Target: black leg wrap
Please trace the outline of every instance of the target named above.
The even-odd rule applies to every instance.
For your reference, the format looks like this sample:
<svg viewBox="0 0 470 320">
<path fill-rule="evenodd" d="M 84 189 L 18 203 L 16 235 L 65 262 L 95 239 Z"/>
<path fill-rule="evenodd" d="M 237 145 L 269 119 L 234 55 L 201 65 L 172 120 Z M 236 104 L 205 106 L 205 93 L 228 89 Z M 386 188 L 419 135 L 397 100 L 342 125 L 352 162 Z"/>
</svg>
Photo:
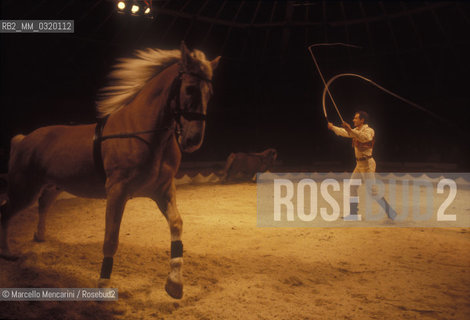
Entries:
<svg viewBox="0 0 470 320">
<path fill-rule="evenodd" d="M 398 215 L 396 211 L 392 208 L 386 200 L 382 197 L 378 202 L 384 210 L 386 213 L 389 219 L 394 220 L 397 216 Z"/>
<path fill-rule="evenodd" d="M 102 264 L 101 273 L 100 278 L 105 279 L 110 279 L 111 274 L 112 272 L 113 262 L 113 258 L 111 257 L 104 257 Z"/>
<path fill-rule="evenodd" d="M 351 202 L 350 205 L 350 215 L 357 215 L 358 213 L 358 203 L 355 203 Z"/>
<path fill-rule="evenodd" d="M 176 240 L 178 241 L 172 241 L 171 244 L 171 258 L 183 257 L 183 245 L 181 240 Z"/>
</svg>

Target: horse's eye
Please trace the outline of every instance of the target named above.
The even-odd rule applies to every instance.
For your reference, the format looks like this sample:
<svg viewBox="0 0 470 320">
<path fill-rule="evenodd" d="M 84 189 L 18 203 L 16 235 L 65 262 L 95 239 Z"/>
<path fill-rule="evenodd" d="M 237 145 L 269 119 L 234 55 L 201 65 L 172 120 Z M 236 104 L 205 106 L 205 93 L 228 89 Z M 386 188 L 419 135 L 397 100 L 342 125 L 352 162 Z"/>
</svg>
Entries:
<svg viewBox="0 0 470 320">
<path fill-rule="evenodd" d="M 189 95 L 193 95 L 197 93 L 197 87 L 195 86 L 190 86 L 186 87 L 186 94 Z"/>
</svg>

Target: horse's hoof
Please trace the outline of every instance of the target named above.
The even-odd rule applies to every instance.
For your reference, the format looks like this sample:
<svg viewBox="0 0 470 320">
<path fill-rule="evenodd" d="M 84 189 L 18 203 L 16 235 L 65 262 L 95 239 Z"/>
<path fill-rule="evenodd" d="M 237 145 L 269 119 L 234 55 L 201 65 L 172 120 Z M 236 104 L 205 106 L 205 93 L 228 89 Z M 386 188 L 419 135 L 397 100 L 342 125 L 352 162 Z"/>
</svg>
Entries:
<svg viewBox="0 0 470 320">
<path fill-rule="evenodd" d="M 111 286 L 111 281 L 110 279 L 100 278 L 98 281 L 97 287 L 100 288 L 110 288 Z"/>
<path fill-rule="evenodd" d="M 37 232 L 34 233 L 34 238 L 33 238 L 35 242 L 43 242 L 45 241 L 45 237 L 43 235 L 42 237 L 38 236 Z"/>
<path fill-rule="evenodd" d="M 169 279 L 168 278 L 165 287 L 166 292 L 173 298 L 177 299 L 181 299 L 183 295 L 183 284 L 174 282 Z"/>
<path fill-rule="evenodd" d="M 19 258 L 19 256 L 11 254 L 12 253 L 0 253 L 0 258 L 1 258 L 8 261 L 17 261 Z"/>
</svg>

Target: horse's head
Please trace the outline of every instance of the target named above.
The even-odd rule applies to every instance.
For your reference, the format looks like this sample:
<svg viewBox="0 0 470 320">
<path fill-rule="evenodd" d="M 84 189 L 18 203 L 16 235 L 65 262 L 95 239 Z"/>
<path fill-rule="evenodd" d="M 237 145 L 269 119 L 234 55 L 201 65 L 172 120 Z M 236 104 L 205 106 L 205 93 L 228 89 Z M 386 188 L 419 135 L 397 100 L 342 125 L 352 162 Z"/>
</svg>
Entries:
<svg viewBox="0 0 470 320">
<path fill-rule="evenodd" d="M 211 61 L 206 60 L 204 53 L 197 50 L 191 51 L 182 42 L 181 49 L 181 73 L 180 78 L 181 82 L 179 90 L 179 105 L 176 111 L 177 122 L 180 127 L 179 129 L 181 133 L 178 137 L 178 141 L 183 152 L 192 152 L 200 148 L 203 142 L 205 127 L 205 120 L 208 103 L 212 95 L 212 82 L 213 72 L 220 60 L 220 56 Z"/>
</svg>

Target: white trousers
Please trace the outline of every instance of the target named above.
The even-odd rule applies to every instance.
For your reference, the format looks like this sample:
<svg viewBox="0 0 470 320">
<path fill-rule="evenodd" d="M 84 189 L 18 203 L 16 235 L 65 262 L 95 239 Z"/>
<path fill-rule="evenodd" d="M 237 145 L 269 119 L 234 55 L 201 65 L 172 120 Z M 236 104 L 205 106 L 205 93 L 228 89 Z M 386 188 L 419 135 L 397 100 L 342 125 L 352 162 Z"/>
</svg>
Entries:
<svg viewBox="0 0 470 320">
<path fill-rule="evenodd" d="M 376 163 L 374 159 L 370 158 L 371 159 L 361 161 L 357 161 L 356 166 L 352 174 L 351 179 L 361 179 L 363 185 L 367 179 L 373 181 L 372 188 L 372 195 L 377 195 L 377 189 L 375 185 L 375 179 Z M 351 196 L 358 196 L 358 190 L 359 186 L 354 186 L 354 184 L 351 188 Z"/>
</svg>

